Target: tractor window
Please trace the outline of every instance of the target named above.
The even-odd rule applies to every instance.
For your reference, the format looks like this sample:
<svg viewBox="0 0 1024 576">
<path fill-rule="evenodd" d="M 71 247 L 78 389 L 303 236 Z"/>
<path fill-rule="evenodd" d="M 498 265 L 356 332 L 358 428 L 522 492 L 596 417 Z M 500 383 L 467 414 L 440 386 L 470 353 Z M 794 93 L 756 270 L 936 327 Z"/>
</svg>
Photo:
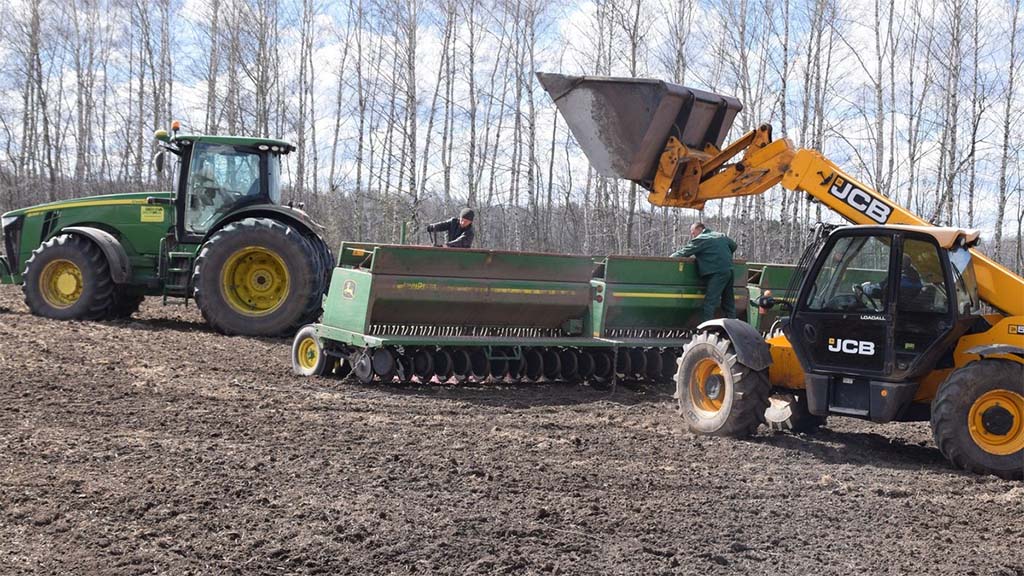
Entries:
<svg viewBox="0 0 1024 576">
<path fill-rule="evenodd" d="M 887 236 L 848 236 L 837 239 L 825 258 L 809 294 L 807 306 L 809 310 L 841 312 L 845 311 L 868 312 L 884 312 L 887 306 L 887 294 L 886 285 L 891 249 L 891 238 Z"/>
<path fill-rule="evenodd" d="M 968 249 L 958 246 L 949 251 L 949 257 L 952 265 L 954 278 L 958 313 L 962 315 L 970 315 L 980 312 L 980 302 L 978 296 L 978 288 L 974 270 L 971 260 L 972 256 Z"/>
<path fill-rule="evenodd" d="M 280 156 L 274 154 L 269 156 L 269 167 L 268 184 L 270 203 L 278 205 L 281 203 L 281 198 L 280 175 L 281 165 Z"/>
<path fill-rule="evenodd" d="M 186 225 L 191 232 L 203 234 L 208 231 L 211 226 L 240 203 L 254 200 L 260 197 L 260 154 L 235 147 L 199 142 L 194 148 L 190 166 L 187 206 Z"/>
<path fill-rule="evenodd" d="M 945 288 L 944 274 L 936 245 L 927 241 L 915 239 L 907 239 L 904 243 L 898 299 L 898 310 L 909 312 L 931 312 L 944 314 L 948 312 L 948 300 Z"/>
</svg>

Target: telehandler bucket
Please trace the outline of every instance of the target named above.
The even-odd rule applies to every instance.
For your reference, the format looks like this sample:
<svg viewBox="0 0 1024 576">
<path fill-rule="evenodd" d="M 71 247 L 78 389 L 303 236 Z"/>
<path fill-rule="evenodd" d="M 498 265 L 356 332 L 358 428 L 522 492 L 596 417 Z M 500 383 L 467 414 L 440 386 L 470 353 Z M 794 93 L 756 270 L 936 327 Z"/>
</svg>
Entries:
<svg viewBox="0 0 1024 576">
<path fill-rule="evenodd" d="M 553 99 L 576 139 L 591 163 L 601 175 L 631 180 L 650 188 L 660 157 L 670 136 L 674 136 L 691 149 L 703 151 L 708 143 L 720 148 L 743 104 L 734 98 L 652 79 L 618 78 L 537 73 L 540 83 Z"/>
</svg>

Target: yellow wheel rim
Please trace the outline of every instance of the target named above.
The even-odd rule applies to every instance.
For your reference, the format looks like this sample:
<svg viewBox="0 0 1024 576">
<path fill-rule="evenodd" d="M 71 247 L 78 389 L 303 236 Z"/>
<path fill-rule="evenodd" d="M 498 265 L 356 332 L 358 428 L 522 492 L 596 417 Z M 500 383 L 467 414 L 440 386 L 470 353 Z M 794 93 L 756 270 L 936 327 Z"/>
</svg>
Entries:
<svg viewBox="0 0 1024 576">
<path fill-rule="evenodd" d="M 695 408 L 705 412 L 715 413 L 721 410 L 725 393 L 725 381 L 719 364 L 712 359 L 706 358 L 699 361 L 692 371 L 689 385 L 691 402 Z"/>
<path fill-rule="evenodd" d="M 314 337 L 305 337 L 299 344 L 297 350 L 297 361 L 300 367 L 305 370 L 314 370 L 319 362 L 320 352 L 319 347 Z"/>
<path fill-rule="evenodd" d="M 221 279 L 222 289 L 228 303 L 236 312 L 248 316 L 255 317 L 268 315 L 278 309 L 288 297 L 290 288 L 290 278 L 284 260 L 276 253 L 264 247 L 249 246 L 238 251 L 229 257 L 223 269 Z"/>
<path fill-rule="evenodd" d="M 996 455 L 1011 455 L 1024 449 L 1024 397 L 1014 392 L 1003 389 L 998 389 L 987 392 L 975 400 L 969 411 L 968 422 L 971 438 L 983 451 Z"/>
<path fill-rule="evenodd" d="M 50 262 L 44 267 L 39 279 L 40 292 L 48 305 L 60 309 L 66 309 L 77 303 L 83 292 L 82 270 L 74 263 L 65 259 L 58 259 Z"/>
</svg>

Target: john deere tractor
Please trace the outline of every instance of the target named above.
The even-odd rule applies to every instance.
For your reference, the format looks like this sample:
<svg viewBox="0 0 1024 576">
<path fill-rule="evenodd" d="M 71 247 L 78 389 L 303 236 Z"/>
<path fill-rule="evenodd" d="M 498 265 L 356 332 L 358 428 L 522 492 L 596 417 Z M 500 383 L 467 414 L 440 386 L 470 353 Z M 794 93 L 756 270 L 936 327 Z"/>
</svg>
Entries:
<svg viewBox="0 0 1024 576">
<path fill-rule="evenodd" d="M 262 336 L 290 335 L 299 326 L 317 319 L 334 260 L 317 224 L 301 209 L 281 203 L 280 158 L 296 149 L 290 143 L 272 139 L 178 134 L 176 122 L 171 131 L 159 130 L 155 135 L 162 149 L 153 160 L 159 172 L 163 172 L 167 152 L 176 157 L 173 192 L 112 194 L 44 204 L 9 212 L 1 216 L 6 256 L 0 258 L 0 283 L 22 283 L 26 302 L 33 314 L 58 319 L 100 320 L 130 317 L 147 295 L 187 302 L 193 298 L 210 326 L 221 333 Z"/>
</svg>

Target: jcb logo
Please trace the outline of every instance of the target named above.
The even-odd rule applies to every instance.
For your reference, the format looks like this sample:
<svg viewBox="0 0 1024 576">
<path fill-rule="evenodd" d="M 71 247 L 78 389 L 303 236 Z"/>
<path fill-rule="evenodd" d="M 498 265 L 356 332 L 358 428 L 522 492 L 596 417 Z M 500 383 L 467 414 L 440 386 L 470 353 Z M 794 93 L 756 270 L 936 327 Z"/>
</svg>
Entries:
<svg viewBox="0 0 1024 576">
<path fill-rule="evenodd" d="M 868 341 L 862 341 L 847 339 L 843 339 L 829 338 L 828 346 L 828 350 L 832 352 L 837 352 L 860 355 L 873 356 L 875 352 L 875 343 Z"/>
<path fill-rule="evenodd" d="M 885 224 L 892 212 L 892 208 L 875 197 L 842 178 L 836 178 L 829 190 L 830 194 L 842 200 L 856 210 L 864 214 L 879 224 Z"/>
</svg>

